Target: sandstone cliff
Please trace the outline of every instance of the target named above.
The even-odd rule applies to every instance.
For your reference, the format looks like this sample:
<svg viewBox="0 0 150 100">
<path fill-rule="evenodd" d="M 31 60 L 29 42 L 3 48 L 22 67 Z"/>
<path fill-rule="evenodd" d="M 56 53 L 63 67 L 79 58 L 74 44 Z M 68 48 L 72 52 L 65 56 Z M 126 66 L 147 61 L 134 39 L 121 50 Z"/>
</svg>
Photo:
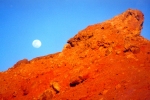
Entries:
<svg viewBox="0 0 150 100">
<path fill-rule="evenodd" d="M 72 38 L 68 40 L 62 51 L 54 54 L 47 55 L 42 57 L 38 57 L 29 61 L 25 59 L 18 62 L 11 68 L 4 72 L 0 72 L 0 100 L 131 100 L 149 100 L 150 98 L 150 41 L 143 38 L 140 34 L 143 26 L 144 16 L 139 10 L 135 10 L 129 9 L 123 13 L 111 19 L 104 22 L 89 26 L 80 32 Z"/>
</svg>

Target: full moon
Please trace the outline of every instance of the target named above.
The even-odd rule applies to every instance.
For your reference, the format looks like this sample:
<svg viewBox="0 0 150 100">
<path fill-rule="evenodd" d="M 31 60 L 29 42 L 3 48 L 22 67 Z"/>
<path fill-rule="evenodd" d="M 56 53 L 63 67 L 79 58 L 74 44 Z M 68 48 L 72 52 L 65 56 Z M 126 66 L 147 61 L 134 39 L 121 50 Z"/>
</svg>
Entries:
<svg viewBox="0 0 150 100">
<path fill-rule="evenodd" d="M 33 47 L 37 48 L 41 47 L 42 44 L 40 40 L 37 39 L 32 42 Z"/>
</svg>

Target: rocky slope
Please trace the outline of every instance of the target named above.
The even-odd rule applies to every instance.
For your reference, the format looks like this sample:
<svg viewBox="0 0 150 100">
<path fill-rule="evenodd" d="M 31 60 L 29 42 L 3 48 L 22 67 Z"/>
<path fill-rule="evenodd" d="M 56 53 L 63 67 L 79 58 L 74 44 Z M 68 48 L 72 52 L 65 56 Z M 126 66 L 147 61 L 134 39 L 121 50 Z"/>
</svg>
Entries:
<svg viewBox="0 0 150 100">
<path fill-rule="evenodd" d="M 141 31 L 143 24 L 144 19 L 144 15 L 139 10 L 135 10 L 129 9 L 123 13 L 111 19 L 104 22 L 89 26 L 80 32 L 72 38 L 68 40 L 62 51 L 57 53 L 35 58 L 30 61 L 24 59 L 18 62 L 11 68 L 4 72 L 0 72 L 0 100 L 150 100 L 150 41 L 140 36 Z"/>
</svg>

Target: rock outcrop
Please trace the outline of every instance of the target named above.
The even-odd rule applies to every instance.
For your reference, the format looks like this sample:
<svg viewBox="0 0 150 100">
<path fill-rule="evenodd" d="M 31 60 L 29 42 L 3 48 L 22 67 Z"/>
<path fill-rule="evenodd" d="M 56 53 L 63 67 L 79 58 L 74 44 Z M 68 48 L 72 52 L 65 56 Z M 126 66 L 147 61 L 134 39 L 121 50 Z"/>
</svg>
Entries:
<svg viewBox="0 0 150 100">
<path fill-rule="evenodd" d="M 129 9 L 123 13 L 111 19 L 104 22 L 89 26 L 80 32 L 72 38 L 68 40 L 62 51 L 58 53 L 36 58 L 30 61 L 26 59 L 20 61 L 11 68 L 4 72 L 0 72 L 0 100 L 131 100 L 129 99 L 138 100 L 149 100 L 150 98 L 150 41 L 143 38 L 140 34 L 143 26 L 144 16 L 139 10 L 135 10 Z"/>
</svg>

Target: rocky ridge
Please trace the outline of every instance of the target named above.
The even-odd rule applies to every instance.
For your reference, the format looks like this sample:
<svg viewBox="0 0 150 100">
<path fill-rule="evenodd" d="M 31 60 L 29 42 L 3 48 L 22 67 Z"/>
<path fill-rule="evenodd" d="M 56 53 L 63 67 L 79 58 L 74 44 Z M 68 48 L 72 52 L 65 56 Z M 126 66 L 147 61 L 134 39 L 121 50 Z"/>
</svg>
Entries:
<svg viewBox="0 0 150 100">
<path fill-rule="evenodd" d="M 81 31 L 72 38 L 68 40 L 62 51 L 57 53 L 35 58 L 30 61 L 26 59 L 19 61 L 11 68 L 4 72 L 0 72 L 0 100 L 65 100 L 127 100 L 131 99 L 136 100 L 150 100 L 150 75 L 149 77 L 150 69 L 150 41 L 144 38 L 140 34 L 143 27 L 144 17 L 143 13 L 138 10 L 128 9 L 128 10 L 119 15 L 118 15 L 111 19 L 104 22 L 88 26 L 88 27 Z"/>
</svg>

